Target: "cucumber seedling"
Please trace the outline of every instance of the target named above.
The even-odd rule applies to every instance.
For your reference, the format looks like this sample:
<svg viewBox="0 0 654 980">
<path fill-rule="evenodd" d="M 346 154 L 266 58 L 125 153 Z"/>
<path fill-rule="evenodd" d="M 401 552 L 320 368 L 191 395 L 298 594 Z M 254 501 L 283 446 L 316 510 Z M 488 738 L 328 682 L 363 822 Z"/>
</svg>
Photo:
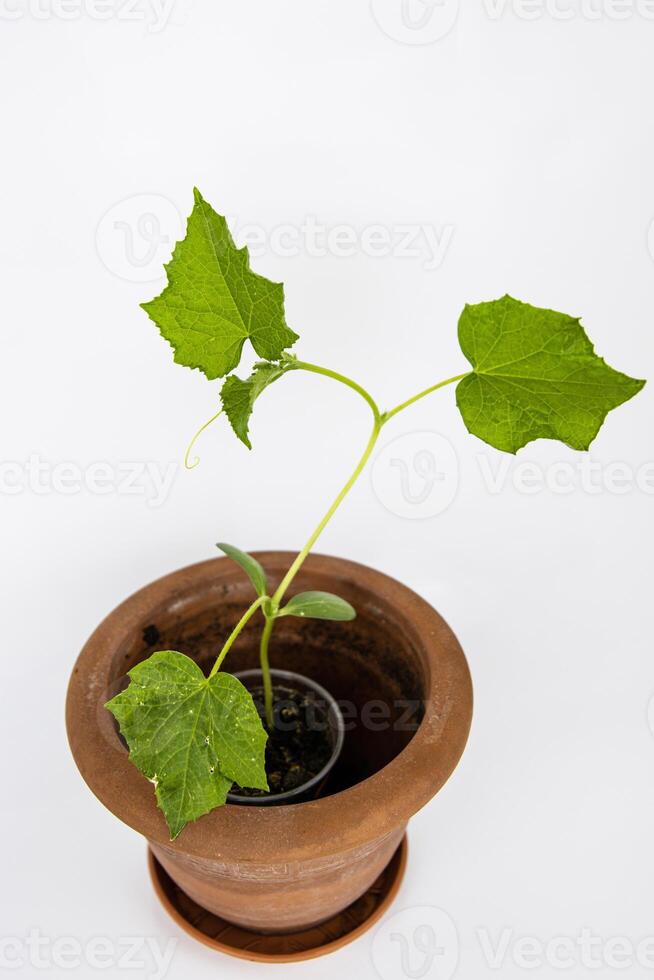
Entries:
<svg viewBox="0 0 654 980">
<path fill-rule="evenodd" d="M 371 432 L 354 470 L 275 589 L 269 587 L 263 567 L 252 556 L 226 543 L 217 546 L 243 569 L 252 584 L 255 597 L 225 641 L 207 677 L 186 654 L 168 650 L 156 652 L 129 672 L 129 686 L 107 704 L 128 744 L 132 761 L 153 784 L 173 839 L 187 823 L 225 803 L 232 785 L 266 791 L 268 787 L 265 764 L 266 741 L 273 724 L 273 693 L 269 663 L 269 646 L 277 620 L 289 616 L 348 621 L 356 612 L 342 597 L 320 591 L 286 595 L 305 559 L 365 467 L 383 428 L 402 412 L 442 388 L 456 384 L 456 402 L 468 431 L 497 449 L 511 454 L 538 437 L 559 440 L 575 450 L 586 450 L 596 436 L 608 412 L 634 396 L 645 384 L 613 369 L 597 355 L 577 317 L 523 303 L 505 294 L 501 299 L 464 306 L 458 322 L 458 341 L 469 366 L 413 395 L 386 412 L 363 386 L 338 371 L 307 362 L 290 352 L 300 337 L 286 324 L 283 287 L 251 271 L 247 248 L 236 249 L 225 220 L 196 191 L 184 238 L 178 242 L 166 270 L 168 282 L 162 293 L 142 306 L 174 350 L 175 362 L 201 371 L 210 382 L 223 377 L 217 413 L 199 431 L 224 414 L 238 439 L 250 449 L 249 424 L 255 403 L 266 389 L 299 370 L 321 376 L 348 387 L 366 402 L 371 412 Z M 256 615 L 261 616 L 260 657 L 264 691 L 264 721 L 241 681 L 221 668 L 242 628 Z M 235 375 L 247 340 L 259 358 L 247 379 Z"/>
</svg>

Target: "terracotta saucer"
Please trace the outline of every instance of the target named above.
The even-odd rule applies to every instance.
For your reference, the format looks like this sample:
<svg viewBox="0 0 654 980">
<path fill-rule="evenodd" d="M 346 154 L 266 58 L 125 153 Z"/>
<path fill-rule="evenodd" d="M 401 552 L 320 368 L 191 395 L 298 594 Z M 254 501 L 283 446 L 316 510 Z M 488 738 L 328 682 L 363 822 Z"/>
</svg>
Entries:
<svg viewBox="0 0 654 980">
<path fill-rule="evenodd" d="M 236 926 L 202 908 L 185 894 L 173 881 L 148 849 L 148 863 L 150 874 L 156 893 L 167 912 L 189 935 L 209 947 L 232 956 L 253 961 L 283 963 L 310 959 L 333 952 L 357 938 L 377 922 L 395 898 L 405 873 L 408 847 L 405 835 L 390 862 L 371 887 L 356 901 L 336 916 L 313 928 L 284 935 L 265 935 Z"/>
</svg>

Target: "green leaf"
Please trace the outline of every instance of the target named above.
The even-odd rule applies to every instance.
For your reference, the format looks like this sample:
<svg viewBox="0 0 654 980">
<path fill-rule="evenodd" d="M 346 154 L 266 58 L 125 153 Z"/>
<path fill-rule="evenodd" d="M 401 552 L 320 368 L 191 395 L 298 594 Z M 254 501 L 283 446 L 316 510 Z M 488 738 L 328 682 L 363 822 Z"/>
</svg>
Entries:
<svg viewBox="0 0 654 980">
<path fill-rule="evenodd" d="M 587 449 L 597 434 L 608 412 L 634 396 L 646 383 L 612 369 L 597 355 L 578 319 L 555 311 L 534 307 L 507 296 L 495 301 L 466 306 L 459 320 L 458 331 L 461 348 L 474 370 L 459 383 L 456 394 L 458 406 L 469 431 L 496 448 L 513 453 L 536 438 L 558 439 L 575 449 Z"/>
<path fill-rule="evenodd" d="M 249 421 L 255 401 L 268 386 L 286 373 L 286 369 L 274 363 L 263 363 L 256 366 L 250 377 L 246 380 L 242 380 L 233 375 L 226 379 L 221 390 L 221 399 L 224 410 L 237 437 L 251 450 L 251 445 L 248 433 Z"/>
<path fill-rule="evenodd" d="M 356 611 L 347 601 L 331 593 L 319 591 L 308 591 L 294 596 L 277 615 L 282 617 L 287 615 L 328 620 L 343 621 L 350 621 L 356 617 Z"/>
<path fill-rule="evenodd" d="M 299 338 L 285 322 L 283 286 L 251 272 L 247 248 L 236 249 L 224 217 L 216 213 L 195 188 L 193 209 L 188 219 L 185 238 L 177 243 L 171 261 L 166 267 L 168 284 L 160 295 L 142 306 L 174 349 L 177 363 L 201 370 L 211 380 L 226 375 L 238 365 L 245 340 L 249 338 L 257 354 L 268 360 L 277 360 Z"/>
<path fill-rule="evenodd" d="M 129 687 L 106 704 L 117 720 L 130 749 L 130 760 L 155 784 L 156 798 L 174 839 L 187 823 L 223 804 L 233 783 L 246 787 L 266 789 L 265 756 L 266 734 L 251 696 L 238 679 L 220 671 L 207 679 L 192 659 L 174 651 L 162 651 L 155 654 L 129 671 Z"/>
<path fill-rule="evenodd" d="M 258 561 L 250 555 L 231 545 L 224 543 L 218 543 L 217 546 L 224 554 L 239 564 L 241 568 L 245 571 L 259 596 L 265 596 L 267 593 L 267 581 L 265 573 L 262 567 Z"/>
</svg>

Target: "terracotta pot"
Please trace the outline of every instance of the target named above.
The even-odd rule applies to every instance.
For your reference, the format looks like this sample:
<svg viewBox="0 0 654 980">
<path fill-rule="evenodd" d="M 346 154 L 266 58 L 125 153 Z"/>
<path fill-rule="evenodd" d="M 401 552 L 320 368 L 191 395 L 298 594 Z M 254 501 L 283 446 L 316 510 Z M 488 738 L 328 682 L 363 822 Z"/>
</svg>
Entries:
<svg viewBox="0 0 654 980">
<path fill-rule="evenodd" d="M 471 720 L 472 688 L 466 660 L 457 640 L 443 619 L 420 597 L 390 577 L 353 562 L 313 554 L 294 581 L 295 591 L 324 590 L 337 593 L 353 604 L 359 614 L 352 623 L 333 623 L 288 617 L 279 621 L 271 646 L 272 665 L 311 676 L 339 701 L 348 727 L 344 747 L 321 798 L 297 804 L 270 807 L 226 805 L 192 823 L 172 843 L 149 781 L 130 763 L 113 718 L 102 704 L 126 684 L 125 672 L 156 649 L 178 649 L 207 669 L 221 642 L 251 600 L 251 586 L 237 565 L 225 557 L 183 568 L 154 582 L 127 599 L 103 621 L 84 647 L 71 677 L 67 702 L 67 727 L 73 755 L 88 786 L 114 814 L 147 838 L 156 857 L 179 887 L 204 908 L 239 925 L 262 932 L 286 932 L 317 924 L 342 910 L 366 891 L 392 857 L 410 817 L 434 796 L 454 769 L 465 746 Z M 229 655 L 226 668 L 233 672 L 257 667 L 259 625 L 250 623 Z M 272 583 L 279 581 L 295 555 L 291 553 L 257 553 Z"/>
</svg>

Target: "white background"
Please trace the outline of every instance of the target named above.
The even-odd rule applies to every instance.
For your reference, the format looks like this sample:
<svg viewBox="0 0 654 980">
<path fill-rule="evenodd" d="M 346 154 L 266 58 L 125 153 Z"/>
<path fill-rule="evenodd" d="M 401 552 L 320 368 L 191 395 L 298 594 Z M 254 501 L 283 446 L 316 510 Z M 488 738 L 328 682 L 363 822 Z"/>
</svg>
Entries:
<svg viewBox="0 0 654 980">
<path fill-rule="evenodd" d="M 130 592 L 165 572 L 212 555 L 214 540 L 226 539 L 244 548 L 298 548 L 351 468 L 367 439 L 368 409 L 355 396 L 324 379 L 298 375 L 269 391 L 256 409 L 251 455 L 220 424 L 198 445 L 203 465 L 188 473 L 179 464 L 189 436 L 214 410 L 219 385 L 173 364 L 170 350 L 138 305 L 161 289 L 161 264 L 192 202 L 193 184 L 237 227 L 257 224 L 267 243 L 252 265 L 285 285 L 289 323 L 301 334 L 298 353 L 360 379 L 386 407 L 467 366 L 457 347 L 456 324 L 462 305 L 504 294 L 580 316 L 601 355 L 634 377 L 654 378 L 654 263 L 647 244 L 654 208 L 652 111 L 654 22 L 633 5 L 560 0 L 558 10 L 471 0 L 458 13 L 450 0 L 430 11 L 417 0 L 403 26 L 401 1 L 177 0 L 163 24 L 155 7 L 2 0 L 0 245 L 3 268 L 0 385 L 2 396 L 2 858 L 0 935 L 17 940 L 5 957 L 23 956 L 14 977 L 96 975 L 88 965 L 65 970 L 45 948 L 45 969 L 32 964 L 25 942 L 31 929 L 49 937 L 179 939 L 169 978 L 272 976 L 276 969 L 230 960 L 191 942 L 160 910 L 146 877 L 144 843 L 91 797 L 70 759 L 63 727 L 64 690 L 77 652 L 98 621 Z M 516 938 L 578 937 L 585 926 L 601 939 L 598 957 L 615 936 L 636 943 L 652 934 L 654 745 L 647 708 L 654 686 L 652 647 L 652 387 L 612 414 L 592 448 L 593 486 L 574 469 L 582 455 L 543 441 L 505 458 L 466 433 L 448 388 L 399 417 L 384 432 L 380 447 L 404 435 L 362 480 L 320 542 L 321 550 L 373 565 L 415 588 L 439 609 L 460 637 L 473 671 L 477 705 L 468 750 L 450 783 L 411 823 L 409 870 L 393 911 L 437 905 L 452 918 L 458 935 L 460 978 L 494 976 L 477 932 L 511 930 L 501 977 L 527 976 L 514 955 Z M 329 958 L 279 969 L 292 978 L 376 977 L 370 934 Z M 395 246 L 365 255 L 362 232 L 380 224 L 392 239 L 404 225 L 434 228 L 447 248 L 435 263 L 421 238 L 409 256 Z M 320 256 L 300 228 L 310 217 L 323 226 L 348 225 L 360 236 L 351 256 L 332 245 Z M 633 955 L 624 968 L 586 969 L 579 954 L 567 972 L 546 959 L 536 976 L 646 977 L 652 972 Z M 134 493 L 118 477 L 126 463 L 149 462 L 174 476 L 163 498 L 143 475 Z M 117 469 L 106 493 L 79 483 L 97 461 Z M 439 481 L 410 470 L 423 441 L 441 468 Z M 294 255 L 283 254 L 270 233 L 286 223 L 297 229 Z M 448 980 L 455 965 L 449 950 L 425 976 Z M 376 960 L 384 976 L 407 977 L 394 944 L 394 960 Z M 152 976 L 152 962 L 135 971 L 109 965 L 103 977 Z M 524 461 L 538 464 L 525 483 Z M 556 492 L 561 474 L 572 492 Z"/>
</svg>

